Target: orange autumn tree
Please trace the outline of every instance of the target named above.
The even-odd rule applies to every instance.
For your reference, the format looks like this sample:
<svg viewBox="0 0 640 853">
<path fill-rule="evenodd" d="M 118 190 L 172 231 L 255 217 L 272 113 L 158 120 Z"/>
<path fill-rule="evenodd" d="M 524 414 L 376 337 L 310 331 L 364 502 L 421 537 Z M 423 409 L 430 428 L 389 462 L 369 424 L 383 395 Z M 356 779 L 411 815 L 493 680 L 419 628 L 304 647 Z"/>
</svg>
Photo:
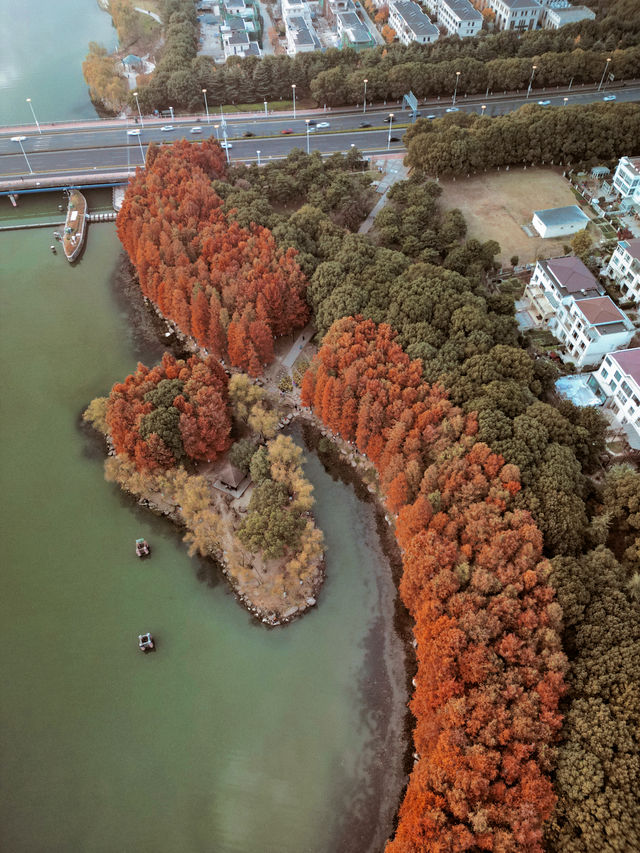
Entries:
<svg viewBox="0 0 640 853">
<path fill-rule="evenodd" d="M 469 850 L 542 851 L 542 824 L 552 811 L 554 799 L 550 777 L 554 756 L 553 745 L 561 724 L 557 703 L 564 689 L 563 674 L 566 663 L 560 644 L 561 612 L 548 581 L 549 565 L 542 557 L 542 536 L 528 513 L 512 509 L 512 499 L 519 489 L 519 471 L 474 438 L 478 424 L 474 414 L 465 416 L 448 401 L 445 390 L 421 381 L 422 363 L 410 359 L 395 342 L 390 327 L 351 316 L 335 322 L 303 380 L 302 397 L 331 429 L 353 442 L 375 462 L 389 509 L 398 514 L 396 536 L 404 552 L 400 593 L 415 622 L 418 668 L 411 706 L 417 722 L 414 736 L 417 758 L 401 810 L 398 830 L 386 853 Z"/>
<path fill-rule="evenodd" d="M 226 166 L 221 149 L 213 140 L 193 145 L 184 140 L 159 149 L 150 145 L 145 171 L 138 170 L 129 185 L 117 222 L 118 235 L 137 273 L 142 293 L 185 334 L 219 358 L 228 358 L 231 363 L 254 375 L 261 373 L 263 365 L 273 360 L 273 339 L 303 326 L 308 321 L 308 308 L 304 298 L 307 282 L 298 265 L 294 249 L 280 250 L 268 229 L 255 225 L 244 229 L 224 214 L 221 200 L 211 187 L 211 180 L 224 176 Z"/>
<path fill-rule="evenodd" d="M 141 364 L 124 382 L 113 385 L 107 404 L 106 420 L 116 453 L 125 454 L 134 462 L 138 470 L 167 469 L 187 459 L 203 461 L 213 460 L 230 447 L 231 418 L 228 405 L 227 376 L 218 361 L 212 357 L 203 360 L 194 356 L 185 361 L 176 359 L 166 352 L 160 364 L 150 369 Z"/>
</svg>

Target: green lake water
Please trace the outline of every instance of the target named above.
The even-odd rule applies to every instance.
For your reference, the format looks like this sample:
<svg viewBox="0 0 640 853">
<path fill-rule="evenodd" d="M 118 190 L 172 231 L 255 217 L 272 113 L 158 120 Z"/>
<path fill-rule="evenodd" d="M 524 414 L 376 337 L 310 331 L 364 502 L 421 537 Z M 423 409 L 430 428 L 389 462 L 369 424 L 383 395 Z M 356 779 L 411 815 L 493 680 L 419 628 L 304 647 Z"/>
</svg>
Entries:
<svg viewBox="0 0 640 853">
<path fill-rule="evenodd" d="M 33 124 L 33 117 L 25 98 L 30 97 L 37 117 L 41 123 L 77 119 L 96 118 L 96 112 L 88 96 L 88 90 L 82 74 L 82 63 L 88 52 L 89 41 L 97 41 L 112 51 L 117 45 L 117 35 L 109 15 L 100 8 L 96 0 L 0 0 L 0 125 Z"/>
<path fill-rule="evenodd" d="M 121 853 L 228 853 L 335 853 L 382 850 L 402 786 L 402 717 L 405 700 L 402 650 L 393 630 L 393 588 L 378 544 L 371 507 L 358 501 L 351 488 L 331 479 L 314 454 L 307 453 L 306 470 L 315 487 L 317 520 L 327 541 L 327 579 L 315 610 L 288 627 L 270 630 L 252 622 L 217 574 L 208 578 L 205 564 L 189 558 L 173 526 L 144 512 L 103 479 L 101 443 L 80 427 L 79 416 L 87 402 L 133 370 L 137 360 L 155 361 L 161 350 L 142 342 L 113 283 L 120 250 L 113 225 L 90 225 L 86 251 L 76 267 L 49 252 L 50 232 L 45 229 L 0 234 L 0 347 L 3 381 L 0 453 L 3 498 L 2 549 L 0 740 L 0 850 L 10 853 Z M 150 630 L 158 640 L 158 653 L 145 657 L 137 649 L 137 634 Z M 153 543 L 152 559 L 138 562 L 132 548 L 138 535 Z"/>
</svg>

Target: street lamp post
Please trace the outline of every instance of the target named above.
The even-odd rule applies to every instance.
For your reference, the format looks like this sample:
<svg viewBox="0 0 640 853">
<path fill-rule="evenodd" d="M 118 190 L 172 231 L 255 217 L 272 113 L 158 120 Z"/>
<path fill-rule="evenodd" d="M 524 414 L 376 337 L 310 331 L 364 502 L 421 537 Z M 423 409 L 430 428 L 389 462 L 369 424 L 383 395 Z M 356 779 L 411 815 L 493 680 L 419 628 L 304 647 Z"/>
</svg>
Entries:
<svg viewBox="0 0 640 853">
<path fill-rule="evenodd" d="M 42 134 L 42 131 L 39 123 L 35 114 L 35 112 L 32 103 L 31 98 L 27 98 L 26 101 L 29 105 L 36 125 L 39 133 Z"/>
<path fill-rule="evenodd" d="M 564 97 L 563 99 L 564 103 L 563 105 L 565 108 L 569 99 L 568 97 Z"/>
<path fill-rule="evenodd" d="M 202 92 L 203 94 L 205 107 L 207 123 L 210 124 L 210 117 L 208 108 L 207 95 L 207 89 L 203 87 Z"/>
<path fill-rule="evenodd" d="M 265 99 L 264 104 L 265 116 L 268 116 L 268 103 Z"/>
<path fill-rule="evenodd" d="M 144 126 L 140 108 L 138 97 L 138 92 L 134 90 L 133 94 L 135 98 L 139 116 L 140 120 L 141 127 L 143 128 Z"/>
<path fill-rule="evenodd" d="M 144 150 L 143 150 L 140 136 L 137 137 L 141 155 L 142 164 L 144 167 L 145 163 L 145 159 Z"/>
<path fill-rule="evenodd" d="M 261 166 L 260 155 L 261 152 L 258 148 L 257 153 L 257 164 L 259 168 Z"/>
<path fill-rule="evenodd" d="M 291 86 L 293 94 L 293 117 L 295 121 L 296 115 L 296 84 L 292 84 Z"/>
<path fill-rule="evenodd" d="M 487 107 L 487 105 L 486 104 L 482 104 L 481 107 L 481 117 L 484 116 L 485 111 Z"/>
<path fill-rule="evenodd" d="M 219 134 L 218 132 L 219 126 L 218 124 L 214 124 L 214 129 L 216 137 L 216 140 L 220 141 L 219 140 Z"/>
<path fill-rule="evenodd" d="M 452 102 L 452 106 L 455 106 L 457 92 L 457 88 L 461 72 L 460 71 L 456 71 L 456 79 L 453 97 Z"/>
<path fill-rule="evenodd" d="M 363 113 L 366 113 L 366 108 L 367 86 L 368 80 L 366 77 L 363 82 L 364 82 L 364 94 L 363 109 Z"/>
<path fill-rule="evenodd" d="M 26 136 L 14 136 L 16 137 L 11 137 L 11 141 L 17 142 L 20 147 L 28 167 L 30 174 L 33 174 L 33 171 L 31 167 L 25 151 L 23 147 L 22 143 L 26 138 Z"/>
<path fill-rule="evenodd" d="M 169 106 L 169 108 L 172 122 L 174 119 L 174 111 L 172 106 Z"/>
<path fill-rule="evenodd" d="M 528 87 L 526 98 L 528 99 L 529 98 L 536 69 L 537 69 L 537 65 L 533 65 L 529 82 Z"/>
<path fill-rule="evenodd" d="M 391 136 L 392 126 L 394 115 L 395 114 L 391 113 L 389 115 L 389 126 L 388 135 L 387 150 L 391 149 L 390 148 Z"/>
<path fill-rule="evenodd" d="M 598 87 L 598 91 L 600 91 L 603 85 L 605 78 L 605 76 L 608 70 L 609 65 L 611 62 L 611 58 L 607 58 L 604 70 Z"/>
<path fill-rule="evenodd" d="M 309 147 L 310 123 L 310 119 L 307 118 L 305 121 L 306 121 L 306 130 L 307 154 L 308 156 L 310 152 Z"/>
</svg>

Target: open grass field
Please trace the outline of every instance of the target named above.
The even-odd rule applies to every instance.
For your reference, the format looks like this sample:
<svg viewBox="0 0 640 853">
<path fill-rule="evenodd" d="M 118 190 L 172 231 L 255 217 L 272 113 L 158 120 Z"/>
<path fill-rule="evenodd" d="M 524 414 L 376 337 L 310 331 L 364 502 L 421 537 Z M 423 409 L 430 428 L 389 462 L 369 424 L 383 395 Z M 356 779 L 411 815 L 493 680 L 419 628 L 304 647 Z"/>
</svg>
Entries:
<svg viewBox="0 0 640 853">
<path fill-rule="evenodd" d="M 468 236 L 482 241 L 494 239 L 501 245 L 501 253 L 497 258 L 505 266 L 509 265 L 511 256 L 518 255 L 520 264 L 531 263 L 540 258 L 546 258 L 564 254 L 562 245 L 570 242 L 571 236 L 559 239 L 541 239 L 530 225 L 534 210 L 563 206 L 577 203 L 569 185 L 560 172 L 551 168 L 530 168 L 496 172 L 468 178 L 442 180 L 443 194 L 440 202 L 444 209 L 459 207 L 468 223 Z M 522 225 L 528 225 L 534 236 L 530 237 L 523 231 Z"/>
</svg>

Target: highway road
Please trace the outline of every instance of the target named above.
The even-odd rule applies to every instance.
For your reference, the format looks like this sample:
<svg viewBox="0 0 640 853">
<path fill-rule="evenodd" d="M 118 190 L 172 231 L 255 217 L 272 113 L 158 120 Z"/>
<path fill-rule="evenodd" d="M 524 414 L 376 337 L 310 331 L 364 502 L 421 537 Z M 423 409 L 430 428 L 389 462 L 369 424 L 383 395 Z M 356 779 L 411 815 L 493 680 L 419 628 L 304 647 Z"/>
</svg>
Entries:
<svg viewBox="0 0 640 853">
<path fill-rule="evenodd" d="M 72 128 L 43 129 L 42 134 L 5 127 L 0 138 L 0 182 L 29 177 L 64 177 L 71 174 L 98 175 L 102 172 L 125 171 L 142 163 L 142 154 L 149 142 L 168 142 L 182 137 L 195 141 L 214 136 L 224 139 L 219 115 L 210 114 L 210 120 L 176 117 L 171 123 L 173 130 L 161 131 L 162 121 L 144 119 L 144 126 L 116 121 Z M 316 123 L 309 132 L 309 150 L 328 154 L 355 146 L 365 153 L 373 155 L 388 151 L 404 151 L 402 136 L 411 119 L 407 110 L 390 105 L 384 108 L 369 109 L 365 115 L 360 111 L 298 113 L 295 120 L 289 115 L 241 117 L 225 116 L 225 127 L 230 157 L 234 161 L 257 162 L 259 149 L 261 162 L 283 157 L 294 148 L 307 149 L 306 118 Z M 486 103 L 485 115 L 492 116 L 508 113 L 527 103 L 549 102 L 543 108 L 563 107 L 567 105 L 590 103 L 603 100 L 603 92 L 577 90 L 548 93 L 534 92 L 529 100 L 522 96 L 460 98 L 456 104 L 457 111 L 482 113 L 482 104 Z M 452 107 L 451 99 L 419 105 L 421 117 L 441 118 Z M 640 84 L 615 89 L 616 103 L 640 100 Z M 384 123 L 390 112 L 394 113 L 390 145 L 388 150 L 388 123 Z M 201 133 L 190 133 L 193 126 L 201 127 Z M 131 130 L 140 131 L 139 135 L 128 135 Z M 318 127 L 325 121 L 330 127 Z"/>
</svg>

